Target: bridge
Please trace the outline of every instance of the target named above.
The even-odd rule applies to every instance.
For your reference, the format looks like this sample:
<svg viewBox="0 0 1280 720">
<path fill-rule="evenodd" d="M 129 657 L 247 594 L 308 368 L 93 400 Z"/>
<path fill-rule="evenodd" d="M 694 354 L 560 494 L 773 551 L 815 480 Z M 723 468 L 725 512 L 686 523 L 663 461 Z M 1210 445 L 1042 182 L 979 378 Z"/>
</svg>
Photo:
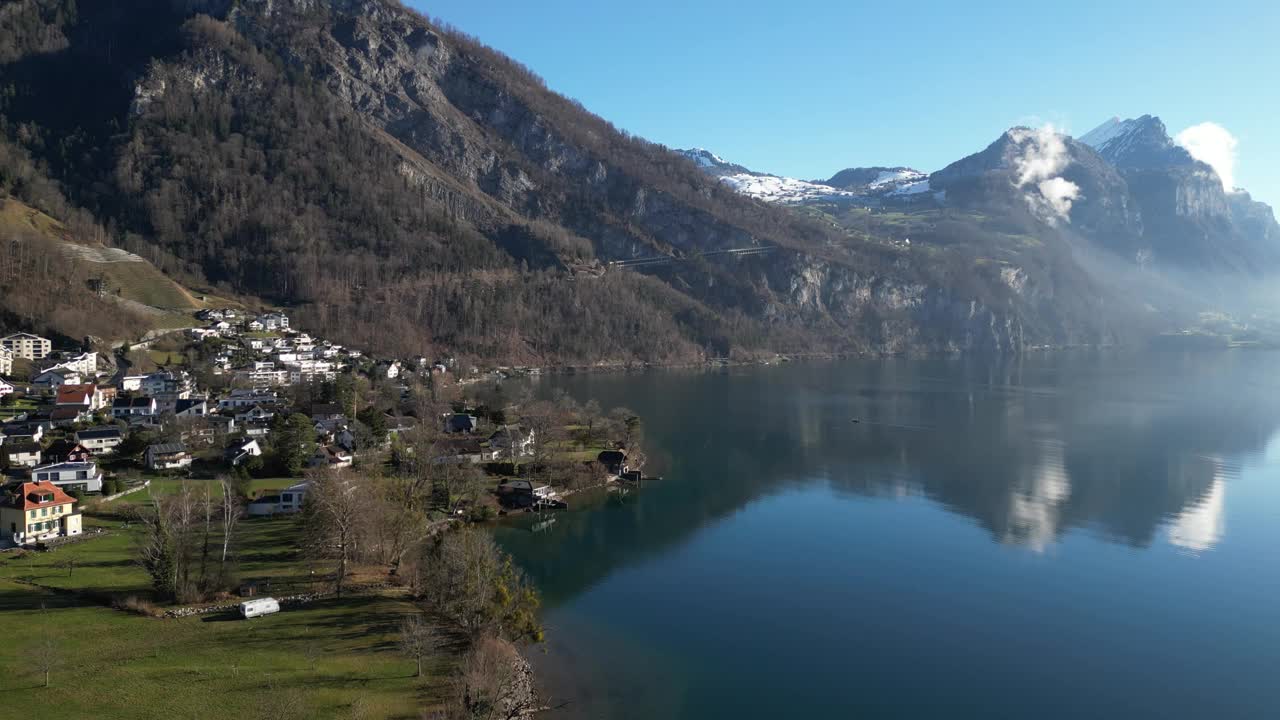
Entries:
<svg viewBox="0 0 1280 720">
<path fill-rule="evenodd" d="M 697 259 L 705 259 L 719 257 L 740 257 L 766 254 L 776 250 L 776 246 L 768 245 L 762 245 L 743 248 L 717 250 L 694 254 L 686 257 L 668 256 L 658 256 L 625 260 L 611 261 L 607 264 L 609 268 L 617 268 L 621 269 L 643 267 L 668 264 L 678 262 L 687 262 Z"/>
</svg>

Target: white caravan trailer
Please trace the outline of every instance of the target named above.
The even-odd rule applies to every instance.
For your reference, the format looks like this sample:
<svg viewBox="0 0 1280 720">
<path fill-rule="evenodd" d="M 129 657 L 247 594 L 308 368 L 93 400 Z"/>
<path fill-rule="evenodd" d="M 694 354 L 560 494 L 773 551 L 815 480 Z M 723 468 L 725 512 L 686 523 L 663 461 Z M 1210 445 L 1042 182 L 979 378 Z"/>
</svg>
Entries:
<svg viewBox="0 0 1280 720">
<path fill-rule="evenodd" d="M 248 619 L 279 612 L 280 608 L 278 601 L 273 598 L 263 598 L 250 600 L 243 602 L 239 605 L 239 610 L 242 617 Z"/>
</svg>

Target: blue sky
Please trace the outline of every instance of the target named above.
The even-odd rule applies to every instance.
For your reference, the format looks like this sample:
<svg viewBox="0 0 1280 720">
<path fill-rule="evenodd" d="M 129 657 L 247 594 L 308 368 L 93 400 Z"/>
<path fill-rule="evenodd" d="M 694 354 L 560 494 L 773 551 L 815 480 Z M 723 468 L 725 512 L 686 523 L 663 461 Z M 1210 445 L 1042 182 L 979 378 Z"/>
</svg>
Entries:
<svg viewBox="0 0 1280 720">
<path fill-rule="evenodd" d="M 1173 133 L 1209 120 L 1227 128 L 1238 140 L 1236 182 L 1267 203 L 1280 204 L 1280 82 L 1280 2 L 979 3 L 713 0 L 623 2 L 576 0 L 409 0 L 410 6 L 452 24 L 529 66 L 555 89 L 630 132 L 673 147 L 700 146 L 757 170 L 814 179 L 854 165 L 909 165 L 928 172 L 986 146 L 1010 125 L 1052 123 L 1078 136 L 1112 116 L 1159 115 Z"/>
</svg>

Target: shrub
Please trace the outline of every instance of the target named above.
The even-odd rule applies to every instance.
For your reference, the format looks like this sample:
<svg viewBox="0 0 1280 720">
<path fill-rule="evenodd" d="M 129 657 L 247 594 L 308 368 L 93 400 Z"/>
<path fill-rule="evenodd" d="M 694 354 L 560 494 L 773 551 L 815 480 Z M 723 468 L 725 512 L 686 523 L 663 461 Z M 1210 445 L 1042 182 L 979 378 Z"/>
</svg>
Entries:
<svg viewBox="0 0 1280 720">
<path fill-rule="evenodd" d="M 149 600 L 133 595 L 116 598 L 112 603 L 112 607 L 127 612 L 147 617 L 159 618 L 163 616 L 163 612 L 159 607 Z"/>
</svg>

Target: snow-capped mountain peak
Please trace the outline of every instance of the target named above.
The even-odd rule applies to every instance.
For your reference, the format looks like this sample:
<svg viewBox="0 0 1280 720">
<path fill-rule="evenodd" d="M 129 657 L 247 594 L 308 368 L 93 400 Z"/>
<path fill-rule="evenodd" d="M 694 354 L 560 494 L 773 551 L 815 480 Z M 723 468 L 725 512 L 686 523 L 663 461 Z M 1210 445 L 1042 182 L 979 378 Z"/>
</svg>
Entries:
<svg viewBox="0 0 1280 720">
<path fill-rule="evenodd" d="M 840 172 L 830 180 L 809 181 L 753 171 L 743 166 L 729 162 L 709 151 L 701 148 L 675 151 L 692 161 L 702 170 L 742 194 L 768 202 L 795 204 L 808 201 L 836 199 L 878 201 L 886 199 L 910 199 L 915 196 L 930 192 L 928 176 L 912 169 L 903 167 L 852 168 Z"/>
</svg>

